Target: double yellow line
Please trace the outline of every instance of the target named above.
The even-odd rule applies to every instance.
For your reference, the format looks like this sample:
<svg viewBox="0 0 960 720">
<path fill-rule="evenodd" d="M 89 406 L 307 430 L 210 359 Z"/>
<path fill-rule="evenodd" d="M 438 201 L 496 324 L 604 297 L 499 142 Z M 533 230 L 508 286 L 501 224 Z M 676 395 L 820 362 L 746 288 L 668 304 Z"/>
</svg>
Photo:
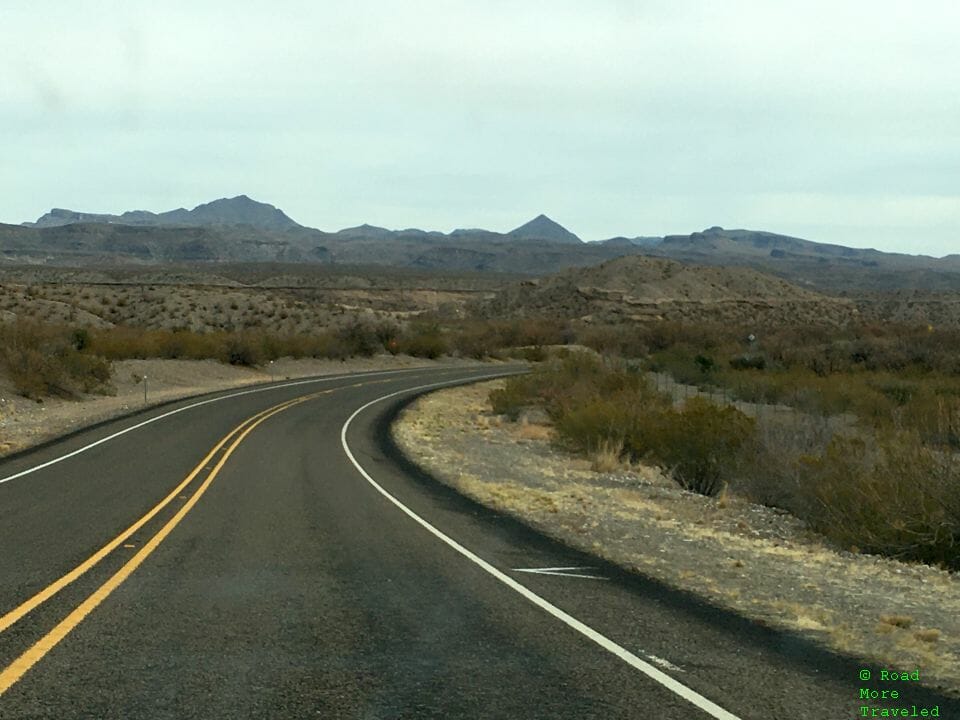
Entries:
<svg viewBox="0 0 960 720">
<path fill-rule="evenodd" d="M 119 586 L 159 545 L 189 512 L 209 487 L 233 452 L 256 427 L 269 418 L 296 405 L 334 391 L 329 389 L 284 402 L 251 416 L 223 437 L 179 485 L 143 516 L 82 563 L 20 605 L 0 617 L 0 634 L 87 572 L 128 539 L 180 495 L 223 449 L 222 455 L 211 470 L 204 481 L 178 511 L 139 551 L 56 626 L 8 666 L 0 672 L 0 696 L 4 693 L 75 628 L 78 624 Z"/>
</svg>

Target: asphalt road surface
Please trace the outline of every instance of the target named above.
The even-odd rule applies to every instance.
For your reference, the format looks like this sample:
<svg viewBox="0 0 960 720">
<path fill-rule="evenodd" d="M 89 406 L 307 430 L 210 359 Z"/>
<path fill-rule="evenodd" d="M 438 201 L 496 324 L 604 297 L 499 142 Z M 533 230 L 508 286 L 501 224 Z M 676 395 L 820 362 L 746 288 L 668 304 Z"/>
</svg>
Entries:
<svg viewBox="0 0 960 720">
<path fill-rule="evenodd" d="M 0 718 L 576 718 L 813 718 L 827 720 L 861 717 L 860 706 L 939 708 L 940 717 L 960 717 L 957 703 L 909 683 L 861 682 L 860 669 L 881 670 L 823 652 L 797 639 L 754 624 L 564 547 L 439 485 L 404 462 L 389 442 L 386 428 L 399 407 L 426 386 L 458 382 L 509 370 L 495 367 L 396 371 L 283 383 L 178 402 L 82 432 L 0 464 L 0 675 Z M 901 690 L 899 702 L 859 700 L 862 687 Z"/>
</svg>

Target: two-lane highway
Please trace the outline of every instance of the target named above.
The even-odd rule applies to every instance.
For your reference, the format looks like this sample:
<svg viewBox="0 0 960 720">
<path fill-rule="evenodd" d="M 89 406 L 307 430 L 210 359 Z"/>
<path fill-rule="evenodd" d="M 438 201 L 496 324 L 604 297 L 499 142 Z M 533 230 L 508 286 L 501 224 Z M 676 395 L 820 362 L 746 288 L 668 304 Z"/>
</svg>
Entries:
<svg viewBox="0 0 960 720">
<path fill-rule="evenodd" d="M 858 715 L 858 665 L 746 622 L 565 548 L 424 478 L 394 453 L 385 428 L 400 403 L 429 386 L 475 379 L 512 368 L 478 367 L 368 373 L 250 389 L 177 404 L 95 428 L 0 465 L 0 717 L 5 718 L 703 718 L 852 718 Z M 916 691 L 913 702 L 940 704 L 942 718 L 958 711 L 953 701 Z"/>
</svg>

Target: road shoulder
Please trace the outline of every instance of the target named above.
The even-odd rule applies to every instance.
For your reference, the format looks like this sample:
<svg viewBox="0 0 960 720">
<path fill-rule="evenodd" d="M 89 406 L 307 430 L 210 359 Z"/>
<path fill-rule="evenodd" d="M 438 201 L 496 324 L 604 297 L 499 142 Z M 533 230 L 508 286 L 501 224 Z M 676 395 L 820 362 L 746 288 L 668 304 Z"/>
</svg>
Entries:
<svg viewBox="0 0 960 720">
<path fill-rule="evenodd" d="M 393 427 L 393 439 L 406 456 L 432 476 L 481 503 L 511 515 L 570 546 L 695 594 L 758 622 L 800 634 L 830 649 L 894 668 L 922 668 L 926 685 L 960 695 L 960 578 L 954 573 L 831 549 L 792 516 L 730 497 L 715 500 L 682 491 L 656 468 L 638 467 L 602 473 L 591 471 L 589 462 L 566 454 L 551 445 L 551 428 L 534 418 L 512 424 L 492 414 L 486 396 L 502 380 L 439 391 L 422 397 L 405 409 Z"/>
</svg>

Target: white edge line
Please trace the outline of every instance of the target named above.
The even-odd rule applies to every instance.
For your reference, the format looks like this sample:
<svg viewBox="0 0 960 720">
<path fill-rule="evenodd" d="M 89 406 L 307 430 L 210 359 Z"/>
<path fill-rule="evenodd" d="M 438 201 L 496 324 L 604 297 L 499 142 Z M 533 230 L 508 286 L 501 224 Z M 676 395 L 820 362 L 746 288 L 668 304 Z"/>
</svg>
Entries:
<svg viewBox="0 0 960 720">
<path fill-rule="evenodd" d="M 349 460 L 369 484 L 404 513 L 440 540 L 534 604 L 647 676 L 717 720 L 742 720 L 734 715 L 640 658 L 626 649 L 546 600 L 501 571 L 432 525 L 402 503 L 375 481 L 357 461 L 346 440 L 346 433 L 351 423 L 362 411 L 379 402 L 403 394 L 420 390 L 454 384 L 460 380 L 418 386 L 401 390 L 381 396 L 363 405 L 352 413 L 341 428 L 341 444 Z M 490 375 L 474 378 L 481 381 L 498 375 Z"/>
<path fill-rule="evenodd" d="M 314 383 L 329 382 L 334 380 L 411 372 L 428 369 L 444 369 L 446 368 L 410 368 L 386 371 L 373 371 L 335 375 L 270 385 L 236 392 L 197 402 L 162 414 L 151 418 L 114 433 L 82 447 L 53 459 L 0 479 L 0 484 L 25 476 L 68 459 L 109 441 L 145 426 L 176 414 L 204 405 L 240 396 L 268 391 L 276 389 Z M 462 369 L 454 367 L 452 369 Z"/>
</svg>

